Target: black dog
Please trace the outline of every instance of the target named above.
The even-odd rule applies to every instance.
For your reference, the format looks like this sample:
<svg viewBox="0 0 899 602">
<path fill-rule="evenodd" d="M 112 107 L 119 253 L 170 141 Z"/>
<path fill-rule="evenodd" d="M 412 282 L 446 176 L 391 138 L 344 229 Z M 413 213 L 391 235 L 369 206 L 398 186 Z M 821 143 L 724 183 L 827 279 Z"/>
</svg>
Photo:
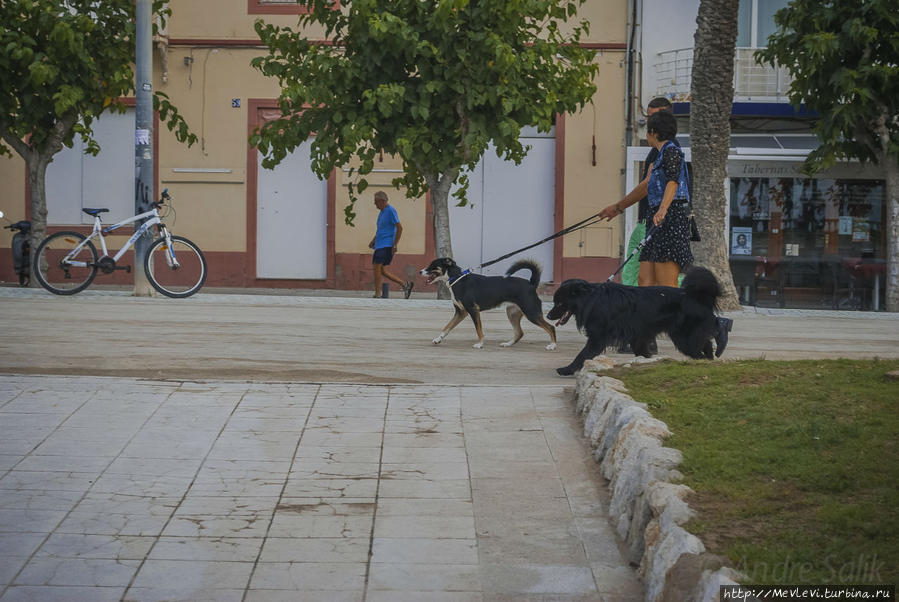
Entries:
<svg viewBox="0 0 899 602">
<path fill-rule="evenodd" d="M 557 370 L 560 375 L 571 375 L 583 366 L 584 361 L 600 354 L 610 345 L 628 343 L 632 345 L 635 355 L 651 356 L 649 346 L 658 334 L 667 333 L 679 351 L 694 359 L 713 359 L 712 341 L 718 332 L 717 302 L 722 293 L 718 282 L 712 273 L 705 268 L 695 267 L 688 272 L 680 288 L 659 286 L 647 287 L 634 287 L 613 283 L 593 284 L 583 280 L 565 280 L 554 295 L 554 305 L 547 315 L 548 320 L 557 320 L 556 326 L 564 325 L 573 314 L 579 329 L 587 336 L 587 344 L 570 364 Z"/>
<path fill-rule="evenodd" d="M 514 329 L 513 339 L 500 345 L 506 347 L 513 345 L 521 339 L 524 334 L 520 324 L 522 316 L 542 328 L 549 334 L 551 342 L 546 348 L 551 350 L 556 348 L 555 328 L 543 318 L 542 305 L 536 290 L 540 281 L 541 269 L 537 263 L 531 260 L 518 261 L 508 269 L 505 276 L 484 276 L 462 271 L 451 258 L 438 258 L 431 262 L 427 268 L 421 270 L 421 274 L 428 277 L 429 284 L 439 281 L 446 281 L 451 291 L 455 314 L 439 335 L 432 342 L 438 345 L 448 334 L 468 314 L 474 322 L 478 338 L 475 348 L 479 349 L 483 347 L 484 335 L 479 312 L 494 308 L 505 302 L 508 318 Z M 532 272 L 529 280 L 509 276 L 520 269 L 528 269 Z"/>
</svg>

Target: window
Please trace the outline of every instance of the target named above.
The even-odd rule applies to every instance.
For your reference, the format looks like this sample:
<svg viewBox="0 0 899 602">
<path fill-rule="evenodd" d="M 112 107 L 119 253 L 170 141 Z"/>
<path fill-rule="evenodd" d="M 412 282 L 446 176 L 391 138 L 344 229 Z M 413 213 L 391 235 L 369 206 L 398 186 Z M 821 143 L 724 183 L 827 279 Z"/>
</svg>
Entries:
<svg viewBox="0 0 899 602">
<path fill-rule="evenodd" d="M 298 4 L 296 0 L 248 0 L 248 14 L 298 14 L 306 12 L 305 6 Z"/>
<path fill-rule="evenodd" d="M 104 223 L 113 223 L 134 215 L 135 193 L 135 154 L 134 147 L 135 113 L 132 107 L 123 114 L 108 112 L 92 123 L 93 134 L 102 149 L 96 157 L 84 154 L 84 145 L 77 136 L 72 148 L 65 148 L 55 155 L 47 170 L 46 183 L 47 223 L 57 225 L 72 225 L 93 223 L 93 219 L 82 212 L 82 208 L 109 208 L 110 212 L 102 215 Z"/>
<path fill-rule="evenodd" d="M 736 43 L 737 48 L 753 48 L 766 47 L 768 38 L 776 31 L 774 16 L 777 11 L 787 6 L 789 0 L 740 0 L 738 16 L 738 33 Z"/>
<path fill-rule="evenodd" d="M 857 309 L 879 309 L 882 305 L 882 279 L 886 271 L 885 194 L 884 182 L 879 180 L 778 177 L 731 178 L 730 257 L 732 272 L 743 302 L 754 304 L 774 303 L 782 307 Z"/>
</svg>

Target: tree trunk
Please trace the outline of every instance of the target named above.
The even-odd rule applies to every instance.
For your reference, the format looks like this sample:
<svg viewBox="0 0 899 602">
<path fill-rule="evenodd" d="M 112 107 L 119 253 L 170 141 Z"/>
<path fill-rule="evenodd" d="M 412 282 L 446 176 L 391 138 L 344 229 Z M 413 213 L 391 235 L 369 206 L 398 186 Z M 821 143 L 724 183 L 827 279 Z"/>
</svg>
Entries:
<svg viewBox="0 0 899 602">
<path fill-rule="evenodd" d="M 55 154 L 64 148 L 63 141 L 74 125 L 77 116 L 73 113 L 67 113 L 57 120 L 53 125 L 49 135 L 43 146 L 35 147 L 8 133 L 7 123 L 0 123 L 0 130 L 3 140 L 19 154 L 26 164 L 30 183 L 31 232 L 30 236 L 32 253 L 34 258 L 38 245 L 45 238 L 47 222 L 46 193 L 46 171 Z M 37 280 L 34 276 L 30 280 L 30 287 L 39 287 Z"/>
<path fill-rule="evenodd" d="M 691 87 L 690 139 L 694 170 L 693 203 L 695 218 L 702 237 L 701 243 L 694 243 L 693 248 L 696 264 L 709 268 L 722 285 L 724 295 L 720 303 L 721 309 L 740 309 L 739 300 L 729 265 L 726 232 L 726 201 L 724 185 L 727 178 L 726 167 L 730 141 L 730 119 L 733 97 L 734 58 L 739 0 L 701 0 L 697 19 Z"/>
<path fill-rule="evenodd" d="M 445 172 L 439 176 L 432 174 L 425 175 L 430 191 L 430 198 L 434 215 L 434 222 L 435 258 L 453 257 L 448 206 L 448 200 L 451 186 L 458 173 L 458 169 Z M 451 299 L 449 287 L 440 282 L 438 289 L 438 299 Z"/>
<path fill-rule="evenodd" d="M 886 227 L 885 231 L 887 248 L 886 259 L 887 263 L 885 299 L 885 310 L 892 312 L 899 312 L 899 163 L 895 159 L 884 153 L 879 161 L 883 167 L 886 175 Z"/>
<path fill-rule="evenodd" d="M 47 220 L 46 195 L 45 184 L 47 167 L 49 163 L 48 159 L 41 156 L 36 152 L 31 152 L 25 158 L 28 171 L 30 188 L 30 208 L 32 261 L 36 254 L 37 248 L 46 235 Z M 30 279 L 29 288 L 40 288 L 37 278 L 32 275 Z"/>
</svg>

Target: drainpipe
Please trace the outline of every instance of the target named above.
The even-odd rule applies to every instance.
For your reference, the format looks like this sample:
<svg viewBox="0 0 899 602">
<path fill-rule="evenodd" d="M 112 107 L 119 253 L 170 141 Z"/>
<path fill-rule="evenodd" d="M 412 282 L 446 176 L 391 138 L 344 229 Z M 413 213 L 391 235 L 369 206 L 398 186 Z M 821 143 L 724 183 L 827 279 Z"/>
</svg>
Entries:
<svg viewBox="0 0 899 602">
<path fill-rule="evenodd" d="M 626 82 L 626 120 L 625 139 L 626 147 L 631 146 L 633 135 L 633 127 L 634 99 L 633 95 L 634 87 L 634 79 L 635 55 L 636 51 L 634 46 L 636 34 L 637 20 L 637 0 L 628 0 L 628 13 L 629 11 L 626 53 L 627 57 Z"/>
</svg>

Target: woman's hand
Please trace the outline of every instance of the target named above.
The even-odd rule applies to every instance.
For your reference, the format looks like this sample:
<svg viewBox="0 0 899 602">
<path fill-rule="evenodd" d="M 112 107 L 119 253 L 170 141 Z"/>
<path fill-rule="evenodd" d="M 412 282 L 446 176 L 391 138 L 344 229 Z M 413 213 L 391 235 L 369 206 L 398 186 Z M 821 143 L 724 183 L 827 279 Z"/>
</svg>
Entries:
<svg viewBox="0 0 899 602">
<path fill-rule="evenodd" d="M 653 223 L 658 227 L 660 227 L 665 218 L 667 213 L 667 209 L 660 207 L 658 211 L 654 214 L 653 219 Z"/>
<path fill-rule="evenodd" d="M 618 215 L 622 213 L 618 203 L 616 203 L 606 207 L 599 212 L 599 217 L 606 220 L 610 220 L 614 218 Z"/>
</svg>

